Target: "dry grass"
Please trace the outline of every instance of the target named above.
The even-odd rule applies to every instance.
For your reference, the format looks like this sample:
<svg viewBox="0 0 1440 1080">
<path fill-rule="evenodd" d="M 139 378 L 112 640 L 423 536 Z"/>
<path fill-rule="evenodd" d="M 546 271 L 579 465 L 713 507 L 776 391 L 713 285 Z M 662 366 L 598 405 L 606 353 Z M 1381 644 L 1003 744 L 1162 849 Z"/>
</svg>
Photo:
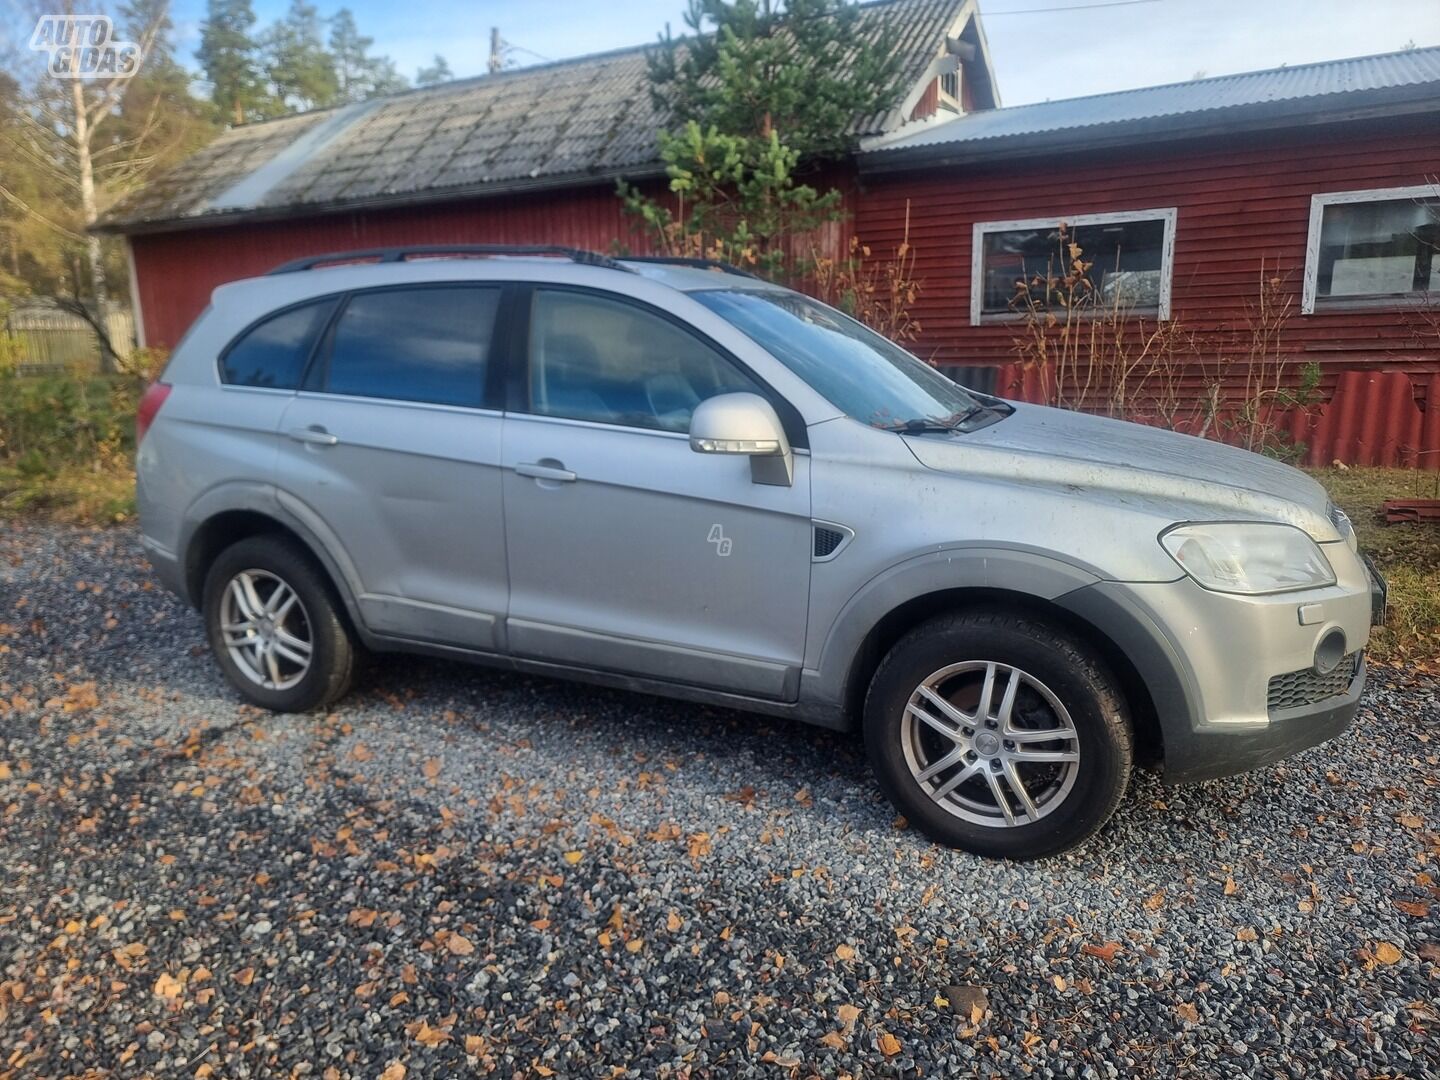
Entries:
<svg viewBox="0 0 1440 1080">
<path fill-rule="evenodd" d="M 1431 673 L 1440 673 L 1440 523 L 1384 524 L 1380 506 L 1388 499 L 1440 498 L 1440 473 L 1409 470 L 1354 467 L 1313 470 L 1313 474 L 1326 486 L 1335 502 L 1349 514 L 1356 528 L 1362 548 L 1373 556 L 1390 584 L 1390 608 L 1386 626 L 1378 629 L 1372 637 L 1371 656 L 1380 663 L 1403 664 Z"/>
</svg>

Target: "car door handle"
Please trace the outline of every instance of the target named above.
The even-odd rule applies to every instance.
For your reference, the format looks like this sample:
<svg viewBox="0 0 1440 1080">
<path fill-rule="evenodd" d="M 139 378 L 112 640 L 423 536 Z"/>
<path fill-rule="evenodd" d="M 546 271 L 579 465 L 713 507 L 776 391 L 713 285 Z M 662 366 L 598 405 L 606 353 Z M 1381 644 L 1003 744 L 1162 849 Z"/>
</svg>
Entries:
<svg viewBox="0 0 1440 1080">
<path fill-rule="evenodd" d="M 324 446 L 333 446 L 339 443 L 338 437 L 328 432 L 322 425 L 311 425 L 304 428 L 291 428 L 288 433 L 289 437 L 299 442 Z"/>
<path fill-rule="evenodd" d="M 577 481 L 577 475 L 572 471 L 564 469 L 560 463 L 547 464 L 543 463 L 520 463 L 515 466 L 516 475 L 547 481 L 569 483 Z"/>
</svg>

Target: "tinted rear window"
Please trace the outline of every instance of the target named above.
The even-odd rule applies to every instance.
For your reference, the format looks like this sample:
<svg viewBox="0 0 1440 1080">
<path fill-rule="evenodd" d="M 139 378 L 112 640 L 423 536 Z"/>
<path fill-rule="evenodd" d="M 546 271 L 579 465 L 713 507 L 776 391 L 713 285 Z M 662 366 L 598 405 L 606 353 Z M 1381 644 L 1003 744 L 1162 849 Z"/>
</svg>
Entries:
<svg viewBox="0 0 1440 1080">
<path fill-rule="evenodd" d="M 479 407 L 484 403 L 485 376 L 499 301 L 499 288 L 472 286 L 446 286 L 362 293 L 352 296 L 337 322 L 324 389 L 331 393 L 462 406 Z"/>
<path fill-rule="evenodd" d="M 299 384 L 316 338 L 324 326 L 335 304 L 333 297 L 281 312 L 246 331 L 226 350 L 221 362 L 221 381 L 231 385 L 294 390 Z"/>
</svg>

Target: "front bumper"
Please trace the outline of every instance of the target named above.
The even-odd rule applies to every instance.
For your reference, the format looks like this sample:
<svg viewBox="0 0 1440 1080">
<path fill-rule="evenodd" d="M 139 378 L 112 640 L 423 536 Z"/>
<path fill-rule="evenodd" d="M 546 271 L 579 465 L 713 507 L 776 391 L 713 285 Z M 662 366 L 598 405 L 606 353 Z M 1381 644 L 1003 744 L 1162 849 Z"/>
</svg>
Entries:
<svg viewBox="0 0 1440 1080">
<path fill-rule="evenodd" d="M 1061 603 L 1092 622 L 1128 656 L 1150 691 L 1160 728 L 1166 784 L 1194 782 L 1251 770 L 1332 738 L 1344 730 L 1354 718 L 1365 681 L 1363 651 L 1369 637 L 1376 585 L 1369 567 L 1344 545 L 1325 545 L 1337 579 L 1335 586 L 1301 592 L 1252 597 L 1210 592 L 1188 578 L 1166 583 L 1100 582 L 1061 599 Z M 1346 673 L 1312 678 L 1320 642 L 1343 633 Z"/>
<path fill-rule="evenodd" d="M 1164 781 L 1168 784 L 1193 783 L 1249 771 L 1281 760 L 1340 735 L 1349 727 L 1357 713 L 1366 678 L 1366 667 L 1363 658 L 1345 694 L 1311 705 L 1270 712 L 1266 723 L 1228 729 L 1209 727 L 1193 728 L 1172 744 L 1167 741 L 1165 749 Z"/>
</svg>

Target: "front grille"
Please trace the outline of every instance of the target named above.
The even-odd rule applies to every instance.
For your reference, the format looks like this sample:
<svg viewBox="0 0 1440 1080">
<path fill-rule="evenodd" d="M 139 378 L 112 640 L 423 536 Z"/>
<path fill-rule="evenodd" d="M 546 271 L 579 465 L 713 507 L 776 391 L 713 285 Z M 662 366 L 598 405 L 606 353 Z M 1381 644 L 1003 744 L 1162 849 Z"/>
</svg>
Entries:
<svg viewBox="0 0 1440 1080">
<path fill-rule="evenodd" d="M 1311 668 L 1272 677 L 1268 686 L 1268 709 L 1272 712 L 1317 704 L 1346 693 L 1357 672 L 1361 654 L 1357 651 L 1344 657 L 1334 670 L 1327 674 L 1318 674 Z"/>
<path fill-rule="evenodd" d="M 814 530 L 814 541 L 813 554 L 815 558 L 825 558 L 834 552 L 845 539 L 845 533 L 839 530 L 817 525 Z"/>
</svg>

